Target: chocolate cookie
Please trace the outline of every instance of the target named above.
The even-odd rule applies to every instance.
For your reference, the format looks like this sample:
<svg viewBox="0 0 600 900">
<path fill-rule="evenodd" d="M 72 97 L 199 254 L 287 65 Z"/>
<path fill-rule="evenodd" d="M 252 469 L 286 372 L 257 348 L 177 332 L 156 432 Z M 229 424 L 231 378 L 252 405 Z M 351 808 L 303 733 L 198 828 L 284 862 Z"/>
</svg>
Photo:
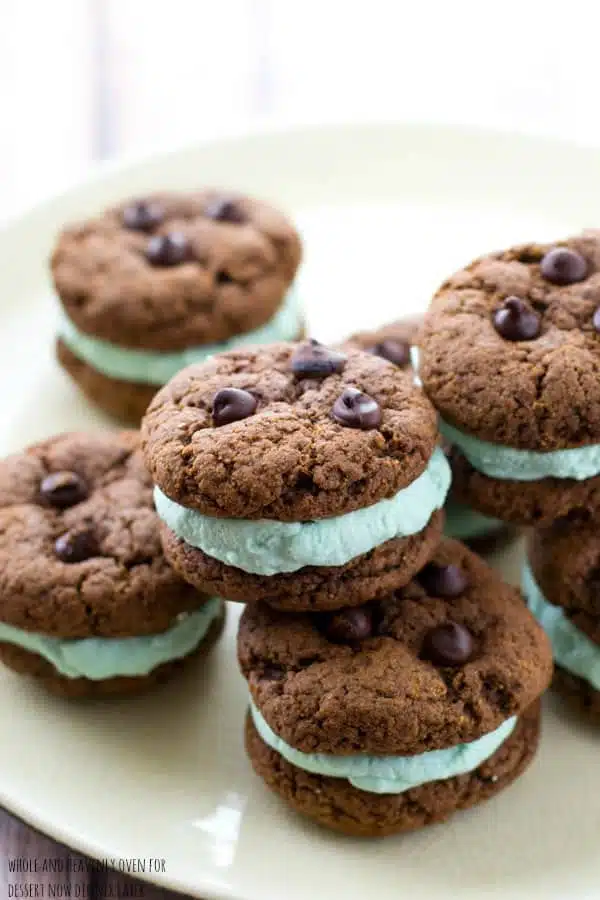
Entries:
<svg viewBox="0 0 600 900">
<path fill-rule="evenodd" d="M 457 812 L 486 801 L 510 785 L 529 765 L 537 750 L 540 728 L 540 705 L 538 701 L 520 715 L 514 730 L 501 746 L 475 770 L 465 774 L 424 784 L 399 794 L 374 794 L 357 789 L 345 779 L 329 777 L 311 773 L 293 765 L 261 739 L 249 713 L 246 720 L 245 747 L 255 772 L 268 786 L 295 810 L 329 829 L 354 836 L 379 837 L 412 830 L 442 822 Z"/>
<path fill-rule="evenodd" d="M 462 503 L 451 488 L 445 507 L 445 526 L 444 531 L 447 536 L 461 540 L 477 552 L 488 553 L 493 551 L 515 536 L 515 531 L 500 520 L 482 514 Z M 360 332 L 351 336 L 341 346 L 357 347 L 387 359 L 402 369 L 411 370 L 413 361 L 417 359 L 418 334 L 423 322 L 423 316 L 414 316 L 392 322 L 373 331 Z M 444 451 L 452 461 L 450 445 L 443 441 Z"/>
<path fill-rule="evenodd" d="M 326 825 L 353 833 L 383 834 L 429 824 L 496 791 L 495 774 L 504 785 L 517 775 L 535 750 L 538 717 L 537 700 L 550 681 L 552 662 L 548 642 L 515 589 L 505 584 L 483 561 L 458 542 L 446 539 L 428 564 L 408 586 L 372 604 L 327 614 L 282 614 L 261 603 L 247 606 L 240 622 L 237 655 L 251 694 L 251 720 L 247 727 L 247 746 L 252 763 L 269 784 L 302 811 Z M 294 798 L 293 786 L 306 788 Z"/>
<path fill-rule="evenodd" d="M 420 336 L 420 375 L 426 392 L 441 414 L 441 431 L 465 461 L 456 460 L 455 490 L 460 499 L 482 512 L 516 524 L 548 524 L 571 509 L 588 507 L 597 494 L 600 480 L 600 313 L 600 231 L 589 231 L 554 245 L 525 244 L 481 258 L 446 281 L 435 295 Z"/>
<path fill-rule="evenodd" d="M 523 589 L 531 609 L 546 630 L 551 642 L 557 667 L 555 686 L 570 698 L 578 697 L 579 706 L 593 718 L 600 720 L 600 543 L 596 524 L 588 514 L 572 515 L 548 528 L 538 530 L 531 535 L 528 548 L 528 560 L 523 571 Z"/>
<path fill-rule="evenodd" d="M 240 343 L 262 343 L 298 337 L 303 331 L 298 297 L 290 288 L 301 258 L 301 244 L 295 228 L 282 214 L 267 204 L 248 197 L 209 190 L 190 193 L 161 193 L 129 200 L 88 221 L 67 227 L 59 238 L 51 260 L 52 275 L 64 312 L 59 331 L 58 359 L 91 399 L 110 413 L 128 421 L 138 421 L 152 394 L 181 368 Z"/>
<path fill-rule="evenodd" d="M 76 696 L 138 690 L 163 679 L 201 646 L 204 638 L 217 636 L 224 614 L 223 601 L 200 594 L 176 575 L 163 555 L 159 537 L 159 521 L 153 509 L 151 481 L 140 456 L 138 435 L 133 432 L 59 435 L 0 462 L 0 659 L 17 671 L 34 676 L 56 692 Z"/>
<path fill-rule="evenodd" d="M 450 481 L 449 465 L 438 447 L 435 411 L 409 378 L 386 359 L 352 349 L 342 353 L 311 341 L 228 352 L 178 374 L 154 399 L 142 424 L 145 459 L 156 483 L 155 504 L 166 527 L 162 540 L 167 556 L 183 577 L 205 590 L 218 583 L 221 595 L 233 599 L 264 599 L 286 609 L 321 609 L 352 604 L 406 583 L 434 549 L 441 525 L 436 513 L 443 504 Z"/>
<path fill-rule="evenodd" d="M 355 606 L 384 595 L 410 580 L 413 574 L 423 567 L 440 543 L 444 518 L 441 511 L 436 511 L 422 531 L 405 538 L 392 539 L 341 566 L 306 566 L 296 571 L 268 576 L 250 573 L 225 564 L 188 544 L 163 525 L 162 535 L 165 554 L 175 569 L 183 574 L 187 581 L 208 593 L 217 593 L 237 602 L 263 601 L 278 609 L 291 611 L 337 609 L 340 605 Z"/>
</svg>

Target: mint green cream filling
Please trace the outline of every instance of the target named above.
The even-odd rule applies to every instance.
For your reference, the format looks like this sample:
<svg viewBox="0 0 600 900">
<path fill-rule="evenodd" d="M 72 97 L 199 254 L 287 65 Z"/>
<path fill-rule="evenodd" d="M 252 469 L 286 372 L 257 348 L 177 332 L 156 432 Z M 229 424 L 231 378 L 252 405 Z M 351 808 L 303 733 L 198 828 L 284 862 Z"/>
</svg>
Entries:
<svg viewBox="0 0 600 900">
<path fill-rule="evenodd" d="M 290 289 L 276 314 L 265 324 L 259 328 L 233 337 L 219 343 L 190 347 L 174 352 L 159 352 L 126 348 L 91 336 L 80 331 L 69 318 L 63 315 L 59 325 L 59 336 L 74 354 L 98 371 L 109 377 L 142 384 L 163 385 L 179 371 L 190 364 L 202 362 L 211 356 L 237 347 L 253 344 L 266 344 L 279 341 L 296 339 L 301 326 L 301 312 L 299 299 L 296 290 Z"/>
<path fill-rule="evenodd" d="M 467 506 L 462 504 L 450 497 L 447 502 L 445 508 L 446 515 L 444 532 L 449 537 L 460 540 L 465 540 L 490 535 L 502 528 L 504 524 L 499 520 L 484 516 Z"/>
<path fill-rule="evenodd" d="M 459 448 L 461 452 L 475 469 L 487 476 L 495 479 L 529 482 L 551 477 L 581 481 L 600 474 L 600 443 L 583 447 L 545 452 L 518 449 L 484 441 L 459 430 L 440 419 L 440 430 L 446 439 Z"/>
<path fill-rule="evenodd" d="M 0 641 L 9 643 L 42 656 L 62 675 L 68 678 L 82 677 L 96 681 L 119 676 L 144 676 L 165 662 L 185 657 L 197 647 L 222 609 L 223 601 L 219 598 L 210 598 L 199 610 L 181 615 L 171 629 L 158 634 L 137 637 L 119 638 L 107 638 L 97 637 L 69 640 L 50 637 L 16 628 L 0 622 Z"/>
<path fill-rule="evenodd" d="M 571 622 L 561 608 L 547 601 L 536 581 L 529 564 L 525 562 L 522 574 L 522 590 L 527 600 L 529 608 L 549 637 L 555 661 L 563 668 L 590 683 L 594 689 L 600 691 L 600 648 Z"/>
<path fill-rule="evenodd" d="M 493 755 L 512 733 L 517 721 L 516 717 L 509 718 L 495 730 L 472 742 L 457 745 L 448 749 L 431 751 L 413 756 L 377 756 L 361 755 L 337 756 L 330 754 L 310 754 L 294 749 L 274 733 L 252 701 L 250 707 L 255 726 L 262 740 L 291 764 L 310 773 L 348 780 L 354 787 L 366 792 L 378 794 L 399 794 L 426 783 L 447 779 L 472 772 Z"/>
<path fill-rule="evenodd" d="M 226 564 L 254 574 L 267 575 L 296 571 L 306 566 L 339 566 L 389 540 L 414 534 L 425 527 L 434 511 L 442 507 L 450 485 L 450 468 L 441 449 L 436 448 L 426 468 L 418 478 L 391 498 L 340 516 L 308 522 L 282 522 L 270 520 L 249 520 L 211 517 L 179 505 L 166 496 L 159 488 L 155 488 L 155 505 L 161 520 L 183 541 Z"/>
</svg>

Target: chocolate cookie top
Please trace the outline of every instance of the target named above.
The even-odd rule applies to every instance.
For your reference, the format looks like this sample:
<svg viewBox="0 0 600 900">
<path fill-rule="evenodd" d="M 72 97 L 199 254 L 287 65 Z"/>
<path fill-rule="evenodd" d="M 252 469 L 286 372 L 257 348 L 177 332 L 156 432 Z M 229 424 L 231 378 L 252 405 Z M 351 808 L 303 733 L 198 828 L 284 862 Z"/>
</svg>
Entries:
<svg viewBox="0 0 600 900">
<path fill-rule="evenodd" d="M 460 543 L 445 539 L 431 562 L 410 585 L 386 599 L 366 607 L 329 614 L 283 614 L 260 604 L 247 606 L 241 619 L 238 642 L 238 659 L 255 703 L 272 729 L 290 745 L 305 752 L 395 754 L 416 754 L 474 740 L 498 727 L 505 719 L 521 713 L 548 686 L 553 662 L 546 637 L 528 611 L 518 591 L 504 583 L 488 565 Z"/>
<path fill-rule="evenodd" d="M 415 341 L 423 320 L 423 316 L 414 316 L 397 320 L 383 326 L 376 330 L 359 332 L 346 339 L 341 346 L 355 347 L 386 359 L 400 368 L 407 369 L 411 368 L 411 359 L 410 350 Z"/>
<path fill-rule="evenodd" d="M 128 348 L 164 351 L 219 342 L 262 326 L 274 315 L 294 276 L 301 257 L 301 241 L 291 222 L 270 205 L 248 197 L 207 190 L 188 194 L 158 193 L 128 201 L 89 221 L 70 226 L 60 235 L 50 263 L 56 288 L 68 316 L 81 331 Z"/>
<path fill-rule="evenodd" d="M 420 375 L 427 394 L 447 421 L 486 440 L 519 448 L 544 451 L 600 442 L 600 294 L 600 231 L 590 230 L 557 244 L 526 244 L 480 258 L 445 282 L 434 298 L 420 337 Z"/>
<path fill-rule="evenodd" d="M 375 503 L 408 485 L 425 469 L 435 446 L 437 434 L 436 414 L 428 401 L 401 370 L 380 357 L 350 349 L 345 355 L 308 341 L 302 344 L 282 343 L 231 351 L 181 371 L 154 397 L 142 424 L 144 456 L 156 483 L 174 501 L 213 516 L 301 521 L 338 515 Z"/>
<path fill-rule="evenodd" d="M 164 558 L 159 539 L 159 522 L 152 504 L 152 485 L 138 449 L 138 435 L 132 431 L 123 433 L 63 434 L 45 441 L 0 461 L 0 620 L 18 628 L 64 638 L 133 636 L 163 631 L 172 626 L 177 615 L 200 607 L 204 598 L 175 575 Z"/>
<path fill-rule="evenodd" d="M 567 615 L 579 629 L 583 631 L 593 640 L 600 644 L 600 542 L 597 525 L 583 513 L 569 516 L 547 528 L 533 531 L 529 540 L 528 557 L 535 578 L 543 594 L 549 602 L 562 607 Z"/>
</svg>

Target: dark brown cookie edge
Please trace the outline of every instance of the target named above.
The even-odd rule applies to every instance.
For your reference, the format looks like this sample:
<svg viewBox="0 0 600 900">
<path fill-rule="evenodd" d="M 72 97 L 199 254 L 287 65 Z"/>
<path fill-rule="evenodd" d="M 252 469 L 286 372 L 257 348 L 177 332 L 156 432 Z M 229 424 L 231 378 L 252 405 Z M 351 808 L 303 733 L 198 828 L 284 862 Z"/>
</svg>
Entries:
<svg viewBox="0 0 600 900">
<path fill-rule="evenodd" d="M 436 511 L 423 531 L 406 538 L 392 540 L 340 567 L 306 567 L 296 572 L 270 576 L 255 575 L 227 565 L 180 540 L 163 524 L 161 534 L 165 555 L 177 573 L 200 591 L 217 594 L 229 600 L 243 603 L 262 601 L 277 609 L 288 611 L 305 611 L 328 610 L 361 605 L 407 584 L 424 565 L 435 551 L 441 540 L 443 524 L 443 512 Z"/>
<path fill-rule="evenodd" d="M 164 663 L 144 676 L 119 676 L 102 680 L 94 680 L 83 678 L 69 678 L 60 674 L 46 659 L 39 655 L 7 643 L 0 643 L 0 662 L 17 673 L 32 678 L 50 693 L 70 699 L 95 699 L 140 693 L 171 680 L 186 666 L 195 659 L 206 654 L 218 640 L 223 630 L 226 619 L 226 607 L 224 603 L 219 617 L 212 622 L 208 631 L 197 647 L 184 657 Z"/>
<path fill-rule="evenodd" d="M 509 786 L 527 767 L 534 757 L 537 749 L 541 722 L 540 704 L 538 700 L 522 714 L 514 731 L 494 755 L 472 773 L 424 785 L 399 795 L 378 795 L 360 791 L 345 780 L 311 774 L 294 766 L 263 742 L 248 713 L 246 718 L 245 733 L 246 752 L 256 773 L 272 791 L 297 811 L 329 829 L 355 836 L 383 836 L 412 830 L 443 821 L 456 812 L 487 800 Z"/>
</svg>

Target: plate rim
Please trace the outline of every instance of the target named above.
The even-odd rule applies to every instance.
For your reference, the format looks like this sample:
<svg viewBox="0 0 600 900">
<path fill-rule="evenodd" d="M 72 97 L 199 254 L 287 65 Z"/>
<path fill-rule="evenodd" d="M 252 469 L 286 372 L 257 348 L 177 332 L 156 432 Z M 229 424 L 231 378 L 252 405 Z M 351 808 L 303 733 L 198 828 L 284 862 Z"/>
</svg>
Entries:
<svg viewBox="0 0 600 900">
<path fill-rule="evenodd" d="M 50 212 L 55 205 L 61 205 L 85 190 L 99 186 L 104 182 L 130 171 L 151 164 L 166 164 L 179 156 L 192 154 L 214 146 L 236 144 L 250 140 L 266 140 L 278 136 L 297 137 L 354 130 L 359 132 L 382 131 L 386 130 L 445 134 L 449 137 L 480 141 L 503 140 L 552 152 L 558 151 L 586 155 L 600 155 L 600 139 L 569 138 L 545 128 L 513 128 L 502 125 L 495 126 L 479 125 L 459 120 L 408 119 L 372 117 L 348 118 L 299 118 L 258 119 L 253 124 L 222 128 L 215 134 L 192 141 L 184 141 L 145 152 L 135 151 L 121 154 L 109 159 L 92 161 L 87 169 L 38 199 L 19 205 L 0 221 L 0 237 L 6 232 L 27 224 L 27 220 Z"/>
<path fill-rule="evenodd" d="M 232 128 L 199 140 L 145 153 L 137 153 L 98 163 L 67 185 L 22 208 L 14 210 L 0 224 L 0 237 L 18 228 L 36 228 L 37 220 L 59 212 L 61 207 L 87 190 L 108 186 L 113 179 L 147 165 L 169 166 L 175 164 L 178 157 L 201 152 L 205 149 L 258 140 L 268 141 L 275 136 L 306 138 L 318 134 L 322 140 L 324 132 L 334 137 L 340 133 L 401 132 L 419 133 L 424 137 L 446 136 L 466 141 L 490 143 L 500 140 L 510 142 L 515 148 L 549 154 L 564 153 L 573 157 L 600 161 L 600 144 L 592 141 L 573 140 L 542 130 L 482 126 L 425 119 L 396 120 L 362 118 L 358 119 L 261 122 L 250 127 Z M 33 809 L 6 789 L 6 785 L 0 783 L 0 805 L 7 813 L 42 835 L 92 859 L 107 859 L 106 849 L 78 834 L 64 823 L 50 825 Z M 233 890 L 221 888 L 213 884 L 192 886 L 179 880 L 175 874 L 136 873 L 135 879 L 178 893 L 217 900 L 249 900 L 250 894 L 240 895 Z M 0 258 L 2 254 L 2 244 L 0 240 Z"/>
</svg>

